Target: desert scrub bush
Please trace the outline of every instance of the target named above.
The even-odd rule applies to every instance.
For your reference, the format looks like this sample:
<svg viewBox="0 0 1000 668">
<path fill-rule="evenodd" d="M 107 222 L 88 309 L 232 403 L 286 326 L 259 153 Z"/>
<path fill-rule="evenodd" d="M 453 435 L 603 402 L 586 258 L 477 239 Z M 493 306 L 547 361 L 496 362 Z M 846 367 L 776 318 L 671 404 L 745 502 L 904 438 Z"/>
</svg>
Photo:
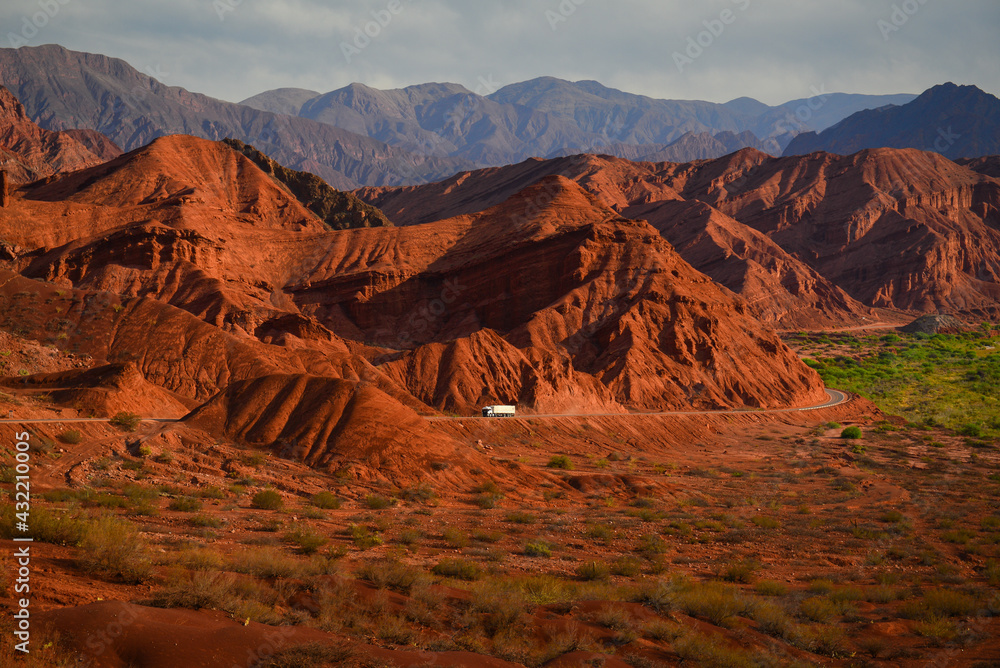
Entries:
<svg viewBox="0 0 1000 668">
<path fill-rule="evenodd" d="M 611 568 L 607 563 L 598 561 L 587 561 L 577 566 L 576 571 L 576 576 L 580 579 L 586 581 L 605 580 L 610 576 Z"/>
<path fill-rule="evenodd" d="M 134 432 L 138 427 L 141 422 L 141 418 L 138 414 L 122 411 L 115 414 L 109 421 L 111 425 L 128 432 Z"/>
<path fill-rule="evenodd" d="M 654 555 L 663 554 L 667 552 L 667 543 L 661 538 L 654 534 L 644 534 L 640 537 L 636 550 L 647 556 Z"/>
<path fill-rule="evenodd" d="M 526 556 L 530 557 L 549 558 L 552 554 L 552 549 L 551 545 L 543 541 L 533 541 L 525 544 L 523 551 Z"/>
<path fill-rule="evenodd" d="M 481 572 L 479 567 L 476 563 L 469 560 L 458 558 L 443 558 L 433 567 L 432 572 L 439 576 L 471 581 L 478 580 L 481 576 Z"/>
<path fill-rule="evenodd" d="M 341 508 L 341 500 L 335 495 L 328 491 L 322 491 L 311 496 L 309 502 L 316 508 L 327 510 L 335 510 Z"/>
<path fill-rule="evenodd" d="M 750 584 L 755 578 L 755 572 L 761 568 L 760 561 L 752 560 L 742 560 L 725 565 L 719 572 L 719 577 L 728 582 Z"/>
<path fill-rule="evenodd" d="M 956 640 L 959 634 L 959 626 L 953 621 L 946 618 L 935 618 L 924 621 L 919 621 L 914 624 L 913 631 L 918 635 L 926 638 L 933 644 L 937 646 L 944 646 L 951 643 Z"/>
<path fill-rule="evenodd" d="M 788 639 L 792 638 L 796 630 L 796 625 L 793 619 L 783 607 L 769 601 L 759 601 L 752 606 L 749 615 L 757 624 L 761 632 L 774 637 Z"/>
<path fill-rule="evenodd" d="M 496 580 L 492 579 L 479 583 L 473 587 L 470 598 L 470 607 L 472 611 L 482 616 L 481 624 L 486 635 L 492 638 L 524 632 L 526 624 L 527 600 L 522 592 Z"/>
<path fill-rule="evenodd" d="M 443 530 L 442 535 L 443 540 L 451 547 L 461 549 L 467 547 L 469 544 L 469 537 L 465 532 L 457 528 L 450 527 Z"/>
<path fill-rule="evenodd" d="M 365 507 L 371 510 L 381 510 L 389 508 L 395 504 L 395 499 L 393 499 L 376 494 L 372 494 L 366 496 L 363 502 Z"/>
<path fill-rule="evenodd" d="M 380 589 L 389 589 L 408 595 L 414 587 L 423 582 L 427 576 L 416 567 L 406 564 L 395 558 L 380 558 L 382 559 L 366 560 L 362 561 L 356 572 L 356 578 L 368 582 Z"/>
<path fill-rule="evenodd" d="M 290 555 L 281 549 L 272 547 L 262 547 L 252 550 L 246 550 L 230 556 L 227 562 L 227 569 L 232 571 L 266 579 L 275 578 L 290 579 L 302 577 L 307 574 L 308 568 L 305 562 Z"/>
<path fill-rule="evenodd" d="M 403 490 L 399 495 L 405 500 L 412 503 L 429 503 L 437 499 L 437 495 L 431 484 L 425 481 L 413 485 Z"/>
<path fill-rule="evenodd" d="M 780 582 L 767 580 L 757 581 L 754 587 L 755 592 L 763 596 L 769 596 L 778 597 L 786 595 L 788 592 L 788 588 L 786 584 Z"/>
<path fill-rule="evenodd" d="M 255 509 L 268 510 L 276 510 L 282 508 L 284 504 L 282 497 L 277 491 L 271 490 L 262 490 L 253 496 L 251 502 L 251 507 Z"/>
<path fill-rule="evenodd" d="M 64 443 L 73 445 L 78 444 L 82 441 L 82 433 L 78 430 L 73 429 L 62 432 L 57 438 Z"/>
<path fill-rule="evenodd" d="M 359 549 L 366 550 L 383 544 L 384 540 L 378 532 L 373 532 L 367 527 L 362 525 L 350 524 L 347 530 L 355 546 Z"/>
<path fill-rule="evenodd" d="M 515 511 L 508 514 L 505 518 L 506 521 L 510 523 L 526 525 L 533 524 L 537 521 L 537 517 L 534 514 L 523 511 Z"/>
<path fill-rule="evenodd" d="M 314 531 L 306 525 L 296 525 L 287 532 L 284 536 L 284 540 L 294 545 L 301 554 L 310 555 L 315 553 L 329 542 L 326 537 Z"/>
<path fill-rule="evenodd" d="M 823 595 L 829 594 L 834 589 L 835 585 L 831 580 L 823 578 L 814 578 L 809 581 L 806 589 L 808 593 Z"/>
<path fill-rule="evenodd" d="M 335 644 L 325 643 L 308 643 L 284 648 L 279 650 L 258 664 L 258 668 L 323 668 L 327 666 L 351 666 L 356 665 L 353 660 L 357 652 L 355 645 L 348 641 L 343 641 Z"/>
<path fill-rule="evenodd" d="M 771 530 L 776 529 L 780 527 L 780 522 L 775 518 L 764 515 L 759 515 L 751 518 L 752 523 L 759 528 Z"/>
<path fill-rule="evenodd" d="M 687 614 L 704 618 L 718 626 L 732 626 L 736 616 L 745 614 L 751 610 L 751 601 L 741 593 L 736 586 L 715 582 L 705 583 L 687 583 L 677 593 L 675 599 L 676 606 Z"/>
<path fill-rule="evenodd" d="M 608 525 L 604 524 L 592 524 L 588 525 L 584 533 L 585 537 L 602 542 L 606 544 L 612 541 L 616 532 Z"/>
<path fill-rule="evenodd" d="M 546 467 L 564 470 L 573 470 L 574 466 L 573 463 L 567 455 L 556 455 L 551 457 Z"/>
<path fill-rule="evenodd" d="M 220 488 L 215 486 L 209 486 L 198 490 L 197 489 L 196 496 L 203 499 L 223 500 L 227 497 L 226 492 Z"/>
<path fill-rule="evenodd" d="M 925 591 L 922 602 L 926 617 L 964 617 L 974 614 L 978 607 L 978 600 L 970 595 L 952 589 L 932 589 Z"/>
<path fill-rule="evenodd" d="M 833 602 L 828 599 L 818 596 L 805 599 L 799 604 L 799 611 L 802 616 L 815 622 L 822 623 L 826 623 L 839 614 L 840 608 Z"/>
<path fill-rule="evenodd" d="M 61 545 L 77 545 L 84 535 L 87 527 L 87 518 L 77 514 L 51 510 L 43 506 L 33 505 L 30 515 L 29 532 L 15 531 L 17 521 L 14 504 L 1 504 L 0 509 L 0 534 L 3 538 L 10 539 L 17 537 L 30 537 L 35 541 Z"/>
<path fill-rule="evenodd" d="M 147 555 L 146 545 L 133 524 L 108 516 L 101 516 L 85 524 L 80 542 L 80 553 L 77 561 L 86 572 L 132 584 L 139 583 L 147 579 L 151 573 L 151 563 Z"/>
<path fill-rule="evenodd" d="M 197 499 L 189 497 L 181 497 L 172 499 L 168 505 L 169 510 L 184 512 L 196 512 L 202 510 L 202 503 Z"/>
<path fill-rule="evenodd" d="M 635 577 L 642 571 L 642 562 L 637 558 L 627 555 L 622 555 L 614 560 L 610 566 L 611 573 L 618 576 L 627 577 Z"/>
<path fill-rule="evenodd" d="M 855 426 L 849 426 L 851 427 L 844 428 L 841 433 L 841 439 L 860 439 L 863 435 L 862 431 L 859 427 Z"/>
</svg>

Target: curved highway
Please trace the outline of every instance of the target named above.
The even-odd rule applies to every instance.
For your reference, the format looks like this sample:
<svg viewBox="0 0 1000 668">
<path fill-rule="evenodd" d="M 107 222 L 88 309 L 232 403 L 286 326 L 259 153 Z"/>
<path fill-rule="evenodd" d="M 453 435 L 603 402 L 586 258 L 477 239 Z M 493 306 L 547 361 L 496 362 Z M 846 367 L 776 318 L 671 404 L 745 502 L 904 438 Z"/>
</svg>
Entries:
<svg viewBox="0 0 1000 668">
<path fill-rule="evenodd" d="M 829 400 L 825 403 L 809 407 L 770 409 L 732 409 L 688 411 L 598 413 L 532 414 L 519 414 L 514 419 L 550 419 L 572 417 L 602 417 L 647 416 L 725 415 L 748 414 L 775 414 L 813 411 L 838 406 L 850 400 L 850 394 L 838 390 L 826 389 Z M 35 419 L 5 419 L 0 419 L 0 424 L 28 424 L 109 422 L 108 418 L 57 418 Z M 443 416 L 422 416 L 429 421 L 476 419 L 480 416 L 463 416 L 459 417 Z M 182 419 L 170 418 L 143 418 L 141 422 L 166 423 L 179 423 Z"/>
<path fill-rule="evenodd" d="M 837 390 L 825 389 L 829 398 L 827 402 L 813 406 L 797 408 L 763 409 L 731 409 L 688 411 L 593 413 L 537 414 L 519 414 L 514 419 L 548 419 L 572 417 L 610 417 L 633 416 L 664 416 L 760 414 L 771 414 L 790 413 L 814 411 L 837 406 L 850 401 L 850 394 Z M 424 416 L 428 421 L 477 419 L 479 416 L 452 417 L 448 416 Z"/>
</svg>

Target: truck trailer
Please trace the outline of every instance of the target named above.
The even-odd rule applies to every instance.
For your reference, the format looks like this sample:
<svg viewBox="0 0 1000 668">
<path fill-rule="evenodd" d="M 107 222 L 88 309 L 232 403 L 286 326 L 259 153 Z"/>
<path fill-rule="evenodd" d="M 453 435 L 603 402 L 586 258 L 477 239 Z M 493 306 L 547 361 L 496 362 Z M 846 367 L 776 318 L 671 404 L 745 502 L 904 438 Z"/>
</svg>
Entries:
<svg viewBox="0 0 1000 668">
<path fill-rule="evenodd" d="M 491 406 L 486 406 L 482 408 L 482 417 L 514 417 L 516 411 L 515 406 L 509 405 L 493 405 Z"/>
</svg>

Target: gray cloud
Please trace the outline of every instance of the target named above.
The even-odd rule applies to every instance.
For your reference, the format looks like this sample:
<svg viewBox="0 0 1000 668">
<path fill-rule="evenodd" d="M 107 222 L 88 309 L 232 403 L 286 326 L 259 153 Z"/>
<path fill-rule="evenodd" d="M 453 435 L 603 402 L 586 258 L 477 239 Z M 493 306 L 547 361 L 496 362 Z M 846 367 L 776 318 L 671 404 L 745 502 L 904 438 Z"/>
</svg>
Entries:
<svg viewBox="0 0 1000 668">
<path fill-rule="evenodd" d="M 746 95 L 773 104 L 810 95 L 812 86 L 832 91 L 867 93 L 919 92 L 942 81 L 974 84 L 997 95 L 1000 90 L 999 4 L 994 0 L 967 0 L 959 4 L 935 0 L 842 0 L 836 3 L 794 0 L 716 0 L 694 3 L 683 0 L 501 0 L 486 2 L 450 0 L 364 0 L 347 3 L 315 0 L 192 0 L 113 2 L 109 0 L 7 0 L 0 9 L 0 42 L 10 47 L 11 35 L 24 37 L 23 25 L 48 8 L 51 15 L 27 44 L 59 43 L 69 48 L 121 57 L 138 69 L 158 72 L 165 83 L 235 101 L 271 88 L 290 86 L 326 91 L 357 81 L 382 89 L 430 81 L 454 81 L 476 90 L 480 77 L 506 84 L 547 75 L 573 80 L 594 79 L 616 88 L 657 97 L 722 101 Z"/>
</svg>

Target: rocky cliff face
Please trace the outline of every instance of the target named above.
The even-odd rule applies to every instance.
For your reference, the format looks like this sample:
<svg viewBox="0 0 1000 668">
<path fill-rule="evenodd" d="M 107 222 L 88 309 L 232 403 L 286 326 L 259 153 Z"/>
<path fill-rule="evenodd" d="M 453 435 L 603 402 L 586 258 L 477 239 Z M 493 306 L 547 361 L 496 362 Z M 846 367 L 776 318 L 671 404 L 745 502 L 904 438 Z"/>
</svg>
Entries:
<svg viewBox="0 0 1000 668">
<path fill-rule="evenodd" d="M 546 174 L 560 174 L 574 181 L 626 218 L 649 221 L 693 266 L 744 297 L 754 316 L 783 328 L 836 327 L 878 320 L 880 309 L 928 312 L 942 309 L 973 314 L 991 313 L 998 302 L 998 201 L 1000 181 L 988 175 L 993 163 L 987 158 L 962 167 L 936 154 L 910 150 L 879 149 L 845 157 L 824 154 L 776 159 L 750 148 L 718 159 L 691 163 L 633 163 L 604 156 L 579 156 L 459 174 L 444 182 L 414 188 L 358 190 L 359 196 L 382 209 L 401 226 L 425 220 L 432 207 L 452 215 L 466 215 L 492 206 Z"/>
<path fill-rule="evenodd" d="M 254 427 L 233 413 L 249 392 L 270 407 L 287 388 L 327 383 L 333 392 L 364 382 L 380 390 L 366 401 L 424 411 L 433 407 L 473 413 L 483 400 L 511 401 L 540 410 L 800 405 L 823 400 L 818 377 L 745 311 L 744 304 L 686 263 L 650 224 L 629 219 L 572 180 L 555 175 L 513 188 L 504 200 L 474 215 L 452 216 L 415 226 L 331 230 L 290 191 L 279 167 L 265 162 L 266 171 L 229 144 L 171 135 L 108 162 L 31 185 L 0 217 L 12 242 L 25 251 L 8 264 L 24 276 L 68 288 L 76 298 L 108 294 L 110 321 L 88 326 L 90 310 L 67 318 L 67 345 L 86 345 L 95 357 L 113 364 L 134 361 L 145 379 L 200 403 L 223 391 L 229 399 L 216 399 L 239 438 L 289 438 L 280 419 Z M 331 452 L 317 433 L 292 434 L 311 453 Z M 285 379 L 255 382 L 265 376 Z"/>
<path fill-rule="evenodd" d="M 0 86 L 0 166 L 7 173 L 10 184 L 25 183 L 63 171 L 70 171 L 98 164 L 118 155 L 122 152 L 106 138 L 96 133 L 70 131 L 66 132 L 51 132 L 43 129 L 31 121 L 22 105 L 7 89 Z"/>
</svg>

